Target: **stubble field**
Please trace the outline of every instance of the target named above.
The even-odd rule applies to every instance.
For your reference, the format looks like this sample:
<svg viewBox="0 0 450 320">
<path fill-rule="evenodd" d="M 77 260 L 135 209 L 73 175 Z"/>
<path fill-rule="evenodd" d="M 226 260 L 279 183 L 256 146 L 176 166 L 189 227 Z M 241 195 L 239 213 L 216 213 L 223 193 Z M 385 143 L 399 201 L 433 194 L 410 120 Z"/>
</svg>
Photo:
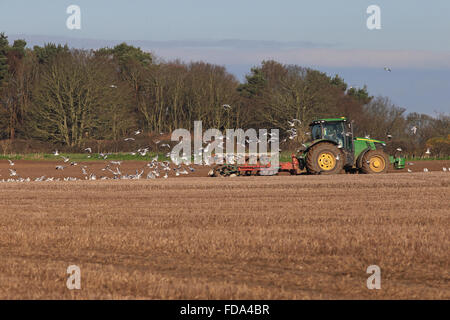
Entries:
<svg viewBox="0 0 450 320">
<path fill-rule="evenodd" d="M 450 299 L 449 274 L 450 172 L 422 172 L 379 175 L 293 176 L 261 177 L 168 179 L 129 181 L 97 181 L 6 183 L 0 184 L 0 299 L 389 299 Z M 68 290 L 66 285 L 68 265 L 78 265 L 81 270 L 81 290 Z M 369 265 L 378 265 L 381 269 L 381 290 L 368 290 L 366 269 Z"/>
</svg>

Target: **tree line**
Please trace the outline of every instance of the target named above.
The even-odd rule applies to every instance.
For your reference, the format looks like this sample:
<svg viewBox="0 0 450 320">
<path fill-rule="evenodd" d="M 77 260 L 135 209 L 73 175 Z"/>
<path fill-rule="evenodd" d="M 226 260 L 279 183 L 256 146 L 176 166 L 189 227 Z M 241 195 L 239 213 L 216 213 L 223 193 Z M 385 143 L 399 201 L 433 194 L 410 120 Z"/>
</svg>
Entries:
<svg viewBox="0 0 450 320">
<path fill-rule="evenodd" d="M 425 114 L 411 113 L 391 103 L 387 97 L 371 97 L 366 86 L 359 88 L 350 88 L 338 74 L 332 77 L 320 71 L 295 65 L 287 65 L 274 61 L 264 61 L 250 70 L 244 82 L 240 82 L 222 66 L 201 62 L 164 61 L 152 54 L 124 43 L 111 48 L 103 48 L 96 50 L 79 50 L 51 43 L 28 49 L 24 40 L 15 40 L 11 45 L 3 32 L 0 36 L 0 140 L 29 140 L 60 145 L 74 151 L 81 150 L 87 141 L 120 141 L 138 129 L 148 133 L 169 133 L 178 128 L 192 129 L 195 120 L 202 120 L 204 128 L 278 128 L 284 137 L 288 137 L 289 121 L 297 118 L 297 134 L 288 147 L 294 149 L 296 145 L 307 140 L 308 125 L 314 118 L 345 116 L 355 121 L 356 134 L 384 140 L 388 135 L 392 136 L 392 146 L 400 147 L 410 155 L 422 156 L 427 148 L 432 148 L 436 154 L 450 155 L 450 115 L 440 114 L 433 117 Z"/>
</svg>

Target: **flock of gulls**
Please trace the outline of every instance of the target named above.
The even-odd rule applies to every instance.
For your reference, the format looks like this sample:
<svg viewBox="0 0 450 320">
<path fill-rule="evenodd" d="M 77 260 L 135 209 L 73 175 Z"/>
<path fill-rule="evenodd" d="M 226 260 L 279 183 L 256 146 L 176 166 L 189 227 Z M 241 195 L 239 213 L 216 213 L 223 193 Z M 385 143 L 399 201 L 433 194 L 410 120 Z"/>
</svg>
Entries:
<svg viewBox="0 0 450 320">
<path fill-rule="evenodd" d="M 39 182 L 46 181 L 66 181 L 89 180 L 114 180 L 119 179 L 126 180 L 151 179 L 155 179 L 160 177 L 166 179 L 169 177 L 169 173 L 173 171 L 175 176 L 186 175 L 196 170 L 192 167 L 179 165 L 175 166 L 171 166 L 171 163 L 167 161 L 158 161 L 158 156 L 156 156 L 142 168 L 135 170 L 135 174 L 130 174 L 122 173 L 120 167 L 123 161 L 109 161 L 104 168 L 100 169 L 105 174 L 98 176 L 89 170 L 89 165 L 79 165 L 83 178 L 69 177 L 60 178 L 43 176 L 33 179 L 20 177 L 16 169 L 14 169 L 15 163 L 9 159 L 9 179 L 1 179 L 0 182 L 28 182 L 35 181 Z M 65 170 L 66 166 L 62 164 L 56 166 L 54 170 Z M 67 163 L 70 161 L 67 157 L 61 156 L 63 163 Z M 78 163 L 74 162 L 70 162 L 70 166 L 78 166 Z M 106 174 L 106 171 L 110 173 L 109 178 Z M 107 155 L 103 155 L 104 159 L 108 156 Z M 148 172 L 144 175 L 147 168 Z M 99 156 L 100 160 L 103 156 Z"/>
<path fill-rule="evenodd" d="M 69 157 L 62 155 L 56 150 L 53 154 L 56 159 L 60 159 L 61 163 L 55 166 L 55 170 L 62 171 L 69 167 L 80 167 L 82 178 L 70 177 L 48 177 L 44 175 L 33 179 L 21 177 L 15 168 L 15 163 L 10 159 L 6 159 L 9 163 L 9 176 L 6 178 L 0 174 L 0 183 L 11 182 L 28 182 L 35 181 L 39 182 L 58 181 L 97 180 L 115 180 L 119 179 L 124 180 L 155 179 L 159 178 L 167 179 L 172 171 L 175 176 L 188 175 L 196 170 L 191 166 L 185 165 L 176 162 L 162 161 L 158 161 L 159 155 L 154 156 L 145 166 L 135 170 L 135 174 L 130 174 L 122 173 L 121 169 L 122 161 L 107 160 L 110 154 L 106 153 L 98 153 L 98 159 L 106 162 L 106 166 L 100 170 L 104 173 L 98 176 L 91 171 L 88 165 L 78 165 L 76 161 L 71 161 Z M 293 119 L 287 122 L 290 129 L 286 130 L 288 137 L 281 141 L 286 143 L 287 139 L 292 140 L 298 136 L 296 126 L 302 122 L 297 119 Z M 245 155 L 225 154 L 225 162 L 233 164 Z M 150 148 L 146 147 L 130 153 L 133 156 L 139 155 L 143 157 L 150 156 L 149 152 Z M 202 164 L 208 166 L 218 161 L 217 155 L 204 160 Z M 239 143 L 244 147 L 253 142 L 260 142 L 260 139 L 256 139 L 246 138 L 244 143 Z M 265 133 L 264 136 L 270 136 L 268 142 L 272 142 L 279 138 L 276 133 Z M 161 148 L 171 148 L 169 144 L 157 140 L 153 142 Z M 211 147 L 211 143 L 205 147 L 201 147 L 198 151 L 199 156 L 208 151 Z M 88 158 L 92 158 L 92 148 L 89 147 L 84 150 Z M 137 140 L 131 136 L 123 140 L 127 142 L 132 142 Z M 414 125 L 411 129 L 412 134 L 416 134 L 417 129 Z M 135 137 L 143 132 L 140 129 L 134 132 Z M 442 167 L 443 172 L 450 172 L 450 168 Z M 187 160 L 187 155 L 183 154 L 180 160 Z M 429 147 L 424 154 L 429 155 L 431 154 Z M 223 141 L 216 146 L 224 148 Z M 424 168 L 423 172 L 430 172 L 429 168 Z M 224 105 L 225 110 L 232 107 L 228 105 Z M 392 139 L 392 135 L 387 134 L 388 140 Z M 402 148 L 397 148 L 396 152 L 402 152 Z M 258 157 L 255 155 L 250 155 L 249 161 L 253 157 Z M 407 167 L 407 172 L 412 173 L 411 169 Z M 408 165 L 412 166 L 415 164 L 409 161 Z M 165 157 L 170 158 L 170 151 Z M 223 140 L 224 136 L 215 138 Z M 369 135 L 364 136 L 369 139 Z M 260 157 L 261 162 L 264 158 Z"/>
<path fill-rule="evenodd" d="M 175 176 L 187 175 L 195 171 L 193 167 L 167 161 L 158 161 L 158 155 L 151 158 L 148 163 L 136 170 L 134 174 L 122 173 L 121 168 L 123 161 L 108 160 L 109 153 L 98 153 L 98 159 L 106 162 L 106 167 L 99 169 L 103 172 L 99 176 L 94 173 L 89 166 L 85 164 L 81 165 L 67 157 L 60 154 L 57 150 L 53 152 L 54 159 L 60 159 L 61 163 L 55 166 L 55 171 L 62 171 L 70 167 L 79 167 L 83 178 L 78 178 L 69 176 L 63 178 L 43 176 L 32 179 L 28 177 L 27 178 L 21 177 L 15 167 L 15 163 L 10 159 L 6 159 L 9 163 L 9 176 L 5 180 L 0 173 L 0 182 L 29 182 L 34 181 L 38 182 L 63 181 L 94 180 L 115 180 L 119 179 L 126 180 L 153 179 L 161 178 L 166 180 L 169 176 L 169 172 L 173 172 Z M 150 156 L 149 152 L 150 148 L 146 147 L 130 153 L 133 156 L 139 155 L 142 157 Z M 170 148 L 170 144 L 160 144 L 161 140 L 156 140 L 155 144 L 163 148 Z M 83 150 L 87 153 L 87 158 L 92 158 L 92 148 L 89 147 Z M 137 139 L 130 137 L 123 140 L 127 142 L 132 142 Z M 134 132 L 136 136 L 142 133 L 141 129 Z M 170 158 L 170 152 L 165 155 Z"/>
</svg>

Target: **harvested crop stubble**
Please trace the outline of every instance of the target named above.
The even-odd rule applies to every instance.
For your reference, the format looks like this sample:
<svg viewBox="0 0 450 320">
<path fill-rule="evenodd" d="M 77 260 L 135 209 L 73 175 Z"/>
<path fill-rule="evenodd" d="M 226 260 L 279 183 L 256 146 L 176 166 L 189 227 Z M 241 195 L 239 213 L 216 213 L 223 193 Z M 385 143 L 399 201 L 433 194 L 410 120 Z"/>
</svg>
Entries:
<svg viewBox="0 0 450 320">
<path fill-rule="evenodd" d="M 223 179 L 200 178 L 141 181 L 96 181 L 0 184 L 0 298 L 128 299 L 132 298 L 169 299 L 254 299 L 367 298 L 450 299 L 448 259 L 450 216 L 450 173 L 433 172 L 413 174 L 310 176 L 246 177 Z M 66 268 L 73 263 L 81 268 L 82 290 L 70 292 L 66 287 Z M 366 267 L 374 264 L 380 266 L 382 274 L 382 290 L 368 290 L 366 286 Z"/>
</svg>

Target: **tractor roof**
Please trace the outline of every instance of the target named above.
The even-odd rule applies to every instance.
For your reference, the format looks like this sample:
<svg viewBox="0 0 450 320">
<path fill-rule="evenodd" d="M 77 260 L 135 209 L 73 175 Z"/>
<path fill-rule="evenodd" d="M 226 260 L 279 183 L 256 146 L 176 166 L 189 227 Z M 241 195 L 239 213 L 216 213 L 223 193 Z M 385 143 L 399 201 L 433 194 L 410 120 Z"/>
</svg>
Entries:
<svg viewBox="0 0 450 320">
<path fill-rule="evenodd" d="M 338 118 L 327 118 L 314 120 L 310 125 L 314 125 L 319 123 L 332 122 L 343 122 L 347 121 L 346 117 L 342 117 Z"/>
</svg>

